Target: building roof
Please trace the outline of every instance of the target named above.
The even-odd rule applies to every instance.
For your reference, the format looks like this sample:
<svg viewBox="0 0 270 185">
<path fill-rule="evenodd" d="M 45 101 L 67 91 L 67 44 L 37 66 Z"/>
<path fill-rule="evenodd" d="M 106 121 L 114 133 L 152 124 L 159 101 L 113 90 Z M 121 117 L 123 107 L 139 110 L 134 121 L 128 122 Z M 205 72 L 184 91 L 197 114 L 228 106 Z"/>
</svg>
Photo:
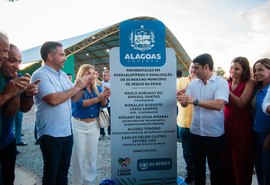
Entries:
<svg viewBox="0 0 270 185">
<path fill-rule="evenodd" d="M 98 71 L 103 71 L 105 66 L 109 70 L 109 50 L 114 47 L 119 47 L 119 29 L 120 23 L 119 23 L 91 32 L 81 35 L 59 41 L 61 43 L 62 43 L 67 57 L 74 54 L 75 62 L 75 72 L 83 64 L 88 63 L 94 65 Z M 191 60 L 187 53 L 177 39 L 169 29 L 165 25 L 166 29 L 166 47 L 173 48 L 175 52 L 177 60 L 177 70 L 182 70 L 183 74 L 187 74 L 188 70 Z M 23 53 L 22 63 L 27 63 L 41 61 L 40 51 L 41 45 L 33 48 L 25 50 L 21 53 Z M 157 20 L 157 19 L 150 17 L 136 17 L 128 20 Z"/>
</svg>

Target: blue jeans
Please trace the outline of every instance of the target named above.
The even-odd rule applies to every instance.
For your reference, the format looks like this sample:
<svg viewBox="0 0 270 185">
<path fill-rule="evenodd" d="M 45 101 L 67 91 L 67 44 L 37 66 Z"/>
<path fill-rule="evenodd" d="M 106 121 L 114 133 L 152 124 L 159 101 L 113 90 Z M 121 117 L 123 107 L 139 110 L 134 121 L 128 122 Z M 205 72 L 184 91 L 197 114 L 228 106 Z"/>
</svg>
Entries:
<svg viewBox="0 0 270 185">
<path fill-rule="evenodd" d="M 68 183 L 67 177 L 70 164 L 72 150 L 73 142 L 73 136 L 61 137 L 54 137 L 46 135 L 44 135 L 39 139 L 41 151 L 42 153 L 44 166 L 43 177 L 42 182 L 43 180 L 43 185 L 67 185 Z"/>
<path fill-rule="evenodd" d="M 192 151 L 190 137 L 190 129 L 188 128 L 178 127 L 179 137 L 182 144 L 183 154 L 184 159 L 186 164 L 187 176 L 193 178 L 195 177 L 195 169 L 192 158 Z"/>
<path fill-rule="evenodd" d="M 255 167 L 257 176 L 258 184 L 259 185 L 270 185 L 270 151 L 268 150 L 263 150 L 263 144 L 266 138 L 269 133 L 261 133 L 255 132 L 256 140 L 256 148 Z"/>
<path fill-rule="evenodd" d="M 13 125 L 14 123 L 15 133 L 16 139 L 16 143 L 19 143 L 23 141 L 21 139 L 22 129 L 23 113 L 24 112 L 19 111 L 15 116 L 14 122 Z"/>
</svg>

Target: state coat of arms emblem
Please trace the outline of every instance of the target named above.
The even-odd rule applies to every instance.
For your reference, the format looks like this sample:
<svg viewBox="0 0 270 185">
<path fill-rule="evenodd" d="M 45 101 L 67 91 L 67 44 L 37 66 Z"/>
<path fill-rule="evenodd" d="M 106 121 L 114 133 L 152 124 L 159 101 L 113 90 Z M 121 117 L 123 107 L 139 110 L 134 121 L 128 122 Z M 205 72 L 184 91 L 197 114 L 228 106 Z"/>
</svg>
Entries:
<svg viewBox="0 0 270 185">
<path fill-rule="evenodd" d="M 154 46 L 155 40 L 155 36 L 152 30 L 145 29 L 143 25 L 141 25 L 141 28 L 137 29 L 133 32 L 132 31 L 129 37 L 131 44 L 132 47 L 136 50 L 138 50 L 144 52 L 144 51 L 152 49 Z"/>
</svg>

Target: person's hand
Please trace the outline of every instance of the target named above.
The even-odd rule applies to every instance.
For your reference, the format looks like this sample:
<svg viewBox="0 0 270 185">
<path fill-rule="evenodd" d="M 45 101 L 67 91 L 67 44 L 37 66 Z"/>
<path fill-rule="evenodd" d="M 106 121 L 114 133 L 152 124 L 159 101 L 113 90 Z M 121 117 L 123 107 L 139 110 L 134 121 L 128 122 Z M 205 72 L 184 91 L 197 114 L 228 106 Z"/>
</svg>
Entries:
<svg viewBox="0 0 270 185">
<path fill-rule="evenodd" d="M 98 98 L 102 101 L 108 98 L 109 98 L 111 93 L 110 88 L 105 86 L 104 89 L 104 91 L 103 92 L 99 94 Z"/>
<path fill-rule="evenodd" d="M 180 94 L 178 95 L 183 94 L 186 92 L 187 88 L 188 87 L 181 89 L 177 89 L 177 94 Z"/>
<path fill-rule="evenodd" d="M 17 84 L 17 80 L 16 79 L 14 80 L 10 80 L 7 84 L 3 91 L 3 94 L 7 94 L 8 96 L 13 97 L 19 94 L 21 90 L 18 86 Z"/>
<path fill-rule="evenodd" d="M 40 81 L 41 80 L 36 80 L 36 81 L 28 85 L 28 86 L 24 93 L 25 93 L 25 95 L 30 97 L 36 95 L 38 92 L 38 84 Z"/>
<path fill-rule="evenodd" d="M 194 98 L 190 96 L 186 95 L 181 92 L 180 91 L 177 95 L 177 99 L 182 106 L 185 107 L 189 104 L 193 104 L 194 100 Z"/>
<path fill-rule="evenodd" d="M 186 103 L 185 102 L 189 104 L 193 104 L 194 100 L 195 99 L 190 96 L 183 94 L 184 95 L 180 95 L 178 101 L 180 101 L 180 103 L 182 102 Z"/>
<path fill-rule="evenodd" d="M 22 92 L 26 90 L 30 83 L 30 76 L 27 72 L 24 76 L 19 77 L 15 79 L 17 87 L 19 87 L 21 91 Z"/>
<path fill-rule="evenodd" d="M 176 93 L 177 99 L 180 98 L 181 95 L 185 95 L 183 94 L 186 93 L 181 90 L 177 89 Z"/>
<path fill-rule="evenodd" d="M 268 150 L 269 152 L 270 148 L 270 135 L 269 133 L 265 140 L 263 144 L 263 150 Z"/>
<path fill-rule="evenodd" d="M 104 92 L 103 90 L 104 96 L 105 100 L 106 99 L 110 97 L 111 93 L 111 91 L 109 87 L 105 86 L 104 87 Z"/>
<path fill-rule="evenodd" d="M 80 89 L 81 90 L 85 88 L 89 83 L 91 80 L 92 80 L 90 75 L 86 75 L 81 78 L 77 78 L 75 82 L 74 87 Z"/>
</svg>

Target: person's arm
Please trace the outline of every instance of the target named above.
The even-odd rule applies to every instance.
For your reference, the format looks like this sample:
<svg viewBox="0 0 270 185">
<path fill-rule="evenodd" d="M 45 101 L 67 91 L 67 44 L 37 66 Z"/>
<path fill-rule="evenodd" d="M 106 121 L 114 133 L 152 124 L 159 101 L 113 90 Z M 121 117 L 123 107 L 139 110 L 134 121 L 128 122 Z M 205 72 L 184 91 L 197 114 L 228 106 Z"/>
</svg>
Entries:
<svg viewBox="0 0 270 185">
<path fill-rule="evenodd" d="M 82 91 L 81 88 L 75 87 L 74 85 L 74 87 L 65 91 L 61 92 L 60 92 L 49 94 L 43 97 L 42 100 L 49 104 L 49 105 L 54 106 L 58 105 L 62 103 L 63 103 L 71 98 L 78 93 L 82 93 L 79 91 Z"/>
<path fill-rule="evenodd" d="M 106 86 L 104 86 L 103 89 L 102 97 L 101 106 L 103 107 L 107 106 L 109 102 L 108 99 L 110 97 L 111 93 L 110 88 Z"/>
<path fill-rule="evenodd" d="M 75 102 L 79 100 L 83 93 L 83 89 L 84 89 L 89 80 L 89 76 L 84 76 L 84 77 L 77 79 L 73 87 L 65 91 L 53 93 L 46 95 L 41 99 L 50 105 L 53 106 L 55 106 L 60 104 L 70 99 L 72 99 L 73 102 Z M 43 86 L 44 89 L 47 86 Z M 42 82 L 42 79 L 41 80 Z"/>
<path fill-rule="evenodd" d="M 177 99 L 179 103 L 180 103 L 183 108 L 184 106 L 184 108 L 188 106 L 189 103 L 188 102 L 186 97 L 185 99 L 186 95 L 180 91 L 177 91 Z"/>
<path fill-rule="evenodd" d="M 76 87 L 80 89 L 80 91 L 79 91 L 73 95 L 71 99 L 72 99 L 73 102 L 77 102 L 81 97 L 83 94 L 83 90 L 89 82 L 90 78 L 90 76 L 89 75 L 85 75 L 87 76 L 83 76 L 82 78 L 77 78 L 75 82 L 74 87 Z"/>
<path fill-rule="evenodd" d="M 220 110 L 224 107 L 225 101 L 220 99 L 214 100 L 197 100 L 197 104 L 194 98 L 190 96 L 186 95 L 182 95 L 180 98 L 180 102 L 183 107 L 185 107 L 189 104 L 195 104 L 193 105 L 197 106 L 207 109 L 211 110 L 215 110 L 219 111 Z"/>
<path fill-rule="evenodd" d="M 101 102 L 101 106 L 104 107 L 108 104 L 107 98 L 109 98 L 110 94 L 110 88 L 106 87 L 104 87 L 104 91 L 99 94 L 98 97 L 84 100 L 82 105 L 84 108 L 97 103 L 100 102 Z"/>
<path fill-rule="evenodd" d="M 211 110 L 215 110 L 220 111 L 224 106 L 226 101 L 228 101 L 229 91 L 228 85 L 227 82 L 222 80 L 223 81 L 216 81 L 216 83 L 218 83 L 216 88 L 215 93 L 213 100 L 202 100 L 194 98 L 192 96 L 190 87 L 188 87 L 187 91 L 187 95 L 181 95 L 180 98 L 181 102 L 179 103 L 183 102 L 185 107 L 187 103 L 188 104 L 194 104 L 194 106 L 198 106 L 203 108 Z"/>
<path fill-rule="evenodd" d="M 107 106 L 109 102 L 108 99 L 103 99 L 105 100 L 101 101 L 101 107 L 106 107 Z"/>
<path fill-rule="evenodd" d="M 225 104 L 225 102 L 228 102 L 229 94 L 229 87 L 227 81 L 221 78 L 218 78 L 215 83 L 216 83 L 214 95 L 213 100 L 197 100 L 200 101 L 196 103 L 199 103 L 196 105 L 206 109 L 219 111 L 222 110 Z M 193 102 L 194 104 L 194 101 Z"/>
<path fill-rule="evenodd" d="M 224 107 L 225 103 L 225 101 L 223 100 L 218 99 L 216 100 L 198 100 L 199 102 L 197 106 L 199 106 L 203 108 L 211 110 L 215 110 L 219 111 Z M 195 99 L 194 101 L 190 104 L 194 104 Z"/>
<path fill-rule="evenodd" d="M 184 81 L 180 79 L 178 85 L 179 90 L 178 88 L 177 91 L 177 99 L 179 103 L 180 103 L 182 107 L 186 108 L 188 105 L 189 104 L 186 98 L 184 97 L 188 96 L 184 93 L 188 92 L 186 93 L 190 94 L 190 89 L 186 89 L 188 88 L 188 84 L 186 87 L 187 88 L 182 89 L 183 82 Z"/>
<path fill-rule="evenodd" d="M 251 80 L 249 80 L 246 84 L 245 88 L 243 92 L 240 97 L 239 97 L 235 95 L 230 91 L 229 93 L 229 97 L 230 101 L 231 101 L 239 108 L 241 108 L 247 105 L 250 101 L 250 99 L 251 99 L 254 92 L 255 84 L 255 82 Z"/>
<path fill-rule="evenodd" d="M 262 110 L 267 114 L 270 116 L 270 87 L 269 87 L 266 95 L 263 101 L 262 106 Z"/>
<path fill-rule="evenodd" d="M 268 134 L 263 144 L 263 148 L 264 150 L 268 150 L 269 152 L 270 148 L 270 134 Z"/>
<path fill-rule="evenodd" d="M 270 115 L 270 105 L 268 105 L 265 112 L 269 115 Z"/>
<path fill-rule="evenodd" d="M 30 84 L 29 84 L 25 91 L 21 94 L 20 99 L 20 109 L 22 112 L 26 112 L 30 111 L 34 103 L 33 96 L 37 94 L 38 92 L 38 83 L 41 81 L 39 80 L 38 80 L 34 82 Z"/>
<path fill-rule="evenodd" d="M 25 76 L 20 77 L 13 80 L 10 80 L 6 86 L 3 92 L 4 96 L 6 101 L 4 104 L 4 108 L 3 110 L 4 114 L 6 117 L 10 117 L 15 115 L 19 109 L 20 105 L 20 96 L 19 94 L 26 89 L 30 81 L 30 76 L 27 74 L 25 74 Z M 2 98 L 2 103 L 4 102 Z"/>
<path fill-rule="evenodd" d="M 34 103 L 33 98 L 33 96 L 22 95 L 21 97 L 20 95 L 20 109 L 22 112 L 26 112 L 30 111 Z"/>
<path fill-rule="evenodd" d="M 108 103 L 107 99 L 102 98 L 104 97 L 99 96 L 98 97 L 84 100 L 83 101 L 82 107 L 85 108 L 91 105 L 93 105 L 97 103 L 101 102 L 101 106 L 103 107 L 107 105 Z"/>
<path fill-rule="evenodd" d="M 20 104 L 20 95 L 17 95 L 13 97 L 5 104 L 3 109 L 1 110 L 3 110 L 3 114 L 8 118 L 16 115 L 17 111 L 19 110 Z"/>
<path fill-rule="evenodd" d="M 0 107 L 1 107 L 6 103 L 13 97 L 19 94 L 20 93 L 20 89 L 18 88 L 16 84 L 18 82 L 15 80 L 10 80 L 7 85 L 6 85 L 4 89 L 0 94 Z"/>
</svg>

